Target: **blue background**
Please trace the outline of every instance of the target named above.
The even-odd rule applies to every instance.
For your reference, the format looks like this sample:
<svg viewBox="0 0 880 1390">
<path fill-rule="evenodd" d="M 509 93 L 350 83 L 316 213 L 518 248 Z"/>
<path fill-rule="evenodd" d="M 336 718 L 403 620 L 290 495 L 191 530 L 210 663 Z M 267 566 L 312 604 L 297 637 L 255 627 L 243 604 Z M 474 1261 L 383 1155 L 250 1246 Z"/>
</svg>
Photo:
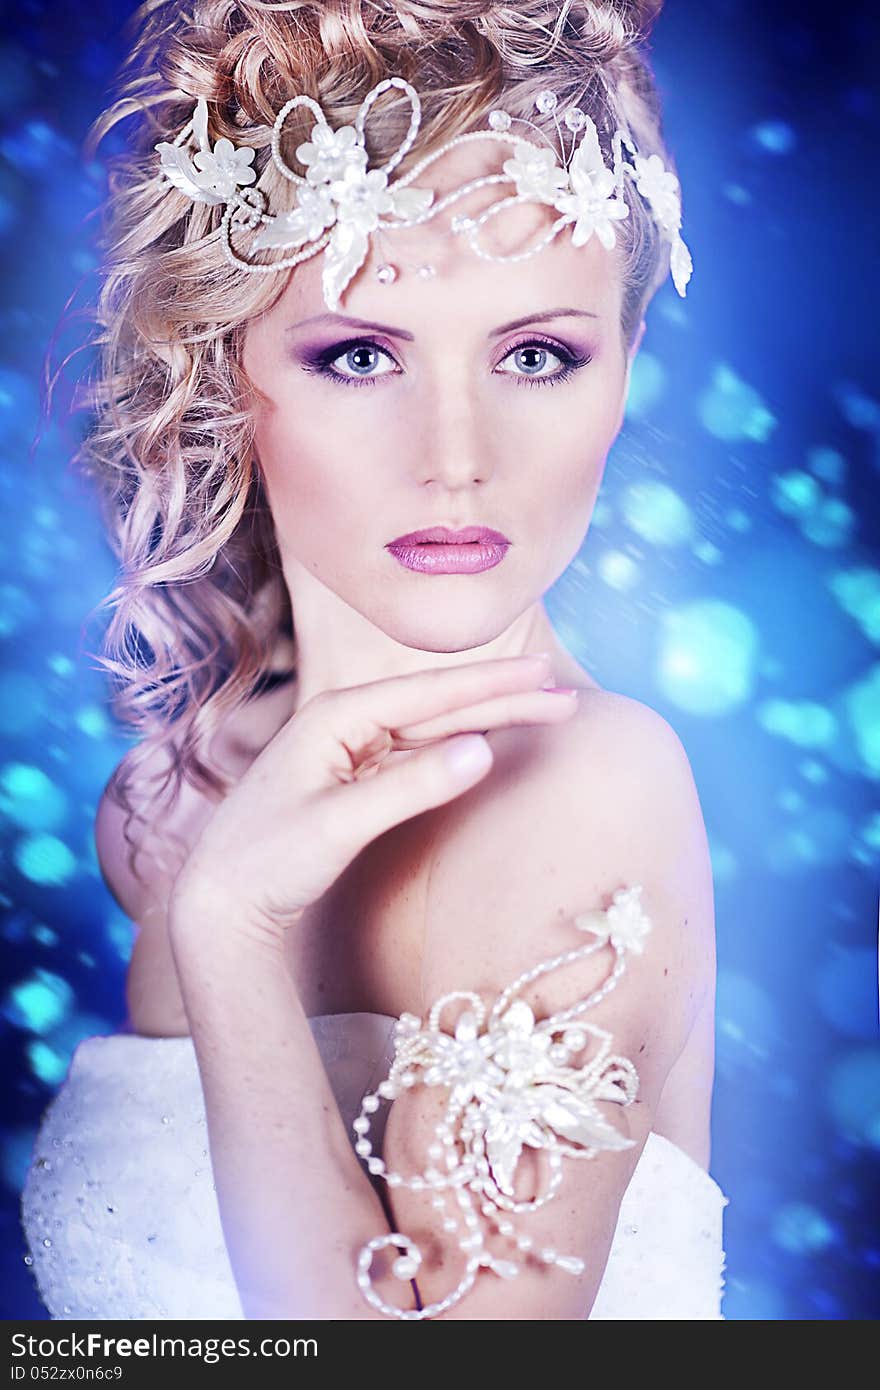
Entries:
<svg viewBox="0 0 880 1390">
<path fill-rule="evenodd" d="M 876 1208 L 880 1115 L 876 950 L 880 853 L 880 406 L 877 371 L 877 166 L 880 30 L 871 5 L 834 7 L 832 28 L 803 3 L 750 0 L 670 0 L 651 44 L 684 191 L 684 231 L 696 268 L 685 302 L 667 282 L 651 308 L 626 415 L 583 552 L 547 599 L 561 636 L 601 683 L 654 706 L 675 726 L 689 754 L 703 804 L 715 872 L 719 967 L 713 1173 L 732 1201 L 726 1211 L 727 1319 L 829 1319 L 877 1317 L 880 1232 Z M 25 1261 L 17 1203 L 39 1117 L 81 1037 L 118 1030 L 124 1019 L 124 973 L 133 933 L 99 876 L 91 831 L 98 796 L 129 739 L 109 718 L 104 682 L 89 656 L 100 640 L 87 615 L 113 584 L 114 566 L 90 491 L 67 464 L 81 424 L 68 418 L 64 390 L 34 450 L 44 353 L 66 300 L 87 304 L 94 292 L 92 236 L 104 173 L 84 160 L 80 146 L 123 50 L 124 0 L 75 6 L 29 0 L 0 33 L 0 262 L 4 283 L 0 338 L 0 850 L 3 902 L 0 1038 L 4 1099 L 0 1180 L 0 1270 L 5 1318 L 46 1317 Z M 75 324 L 60 335 L 54 360 L 79 341 Z"/>
</svg>

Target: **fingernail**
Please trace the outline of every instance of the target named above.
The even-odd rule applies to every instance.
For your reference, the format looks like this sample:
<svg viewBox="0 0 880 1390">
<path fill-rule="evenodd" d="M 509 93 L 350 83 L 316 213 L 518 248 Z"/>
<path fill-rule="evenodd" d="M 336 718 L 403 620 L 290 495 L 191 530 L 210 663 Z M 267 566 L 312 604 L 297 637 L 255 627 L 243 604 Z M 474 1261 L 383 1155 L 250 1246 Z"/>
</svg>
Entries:
<svg viewBox="0 0 880 1390">
<path fill-rule="evenodd" d="M 446 751 L 447 764 L 455 774 L 469 775 L 490 765 L 492 761 L 492 753 L 489 744 L 481 734 L 463 736 L 450 744 Z"/>
</svg>

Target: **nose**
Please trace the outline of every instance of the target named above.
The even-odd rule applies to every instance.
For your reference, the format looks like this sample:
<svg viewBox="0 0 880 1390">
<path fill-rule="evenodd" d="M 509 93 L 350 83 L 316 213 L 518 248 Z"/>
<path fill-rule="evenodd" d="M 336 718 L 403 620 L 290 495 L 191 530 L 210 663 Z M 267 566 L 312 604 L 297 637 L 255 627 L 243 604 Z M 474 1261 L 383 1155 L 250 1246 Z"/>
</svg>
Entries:
<svg viewBox="0 0 880 1390">
<path fill-rule="evenodd" d="M 471 392 L 461 387 L 451 389 L 448 383 L 445 387 L 438 387 L 428 403 L 422 402 L 423 415 L 417 441 L 415 470 L 422 483 L 436 483 L 451 489 L 458 489 L 487 481 L 493 470 L 493 451 L 497 446 L 497 429 L 493 432 L 483 412 Z"/>
</svg>

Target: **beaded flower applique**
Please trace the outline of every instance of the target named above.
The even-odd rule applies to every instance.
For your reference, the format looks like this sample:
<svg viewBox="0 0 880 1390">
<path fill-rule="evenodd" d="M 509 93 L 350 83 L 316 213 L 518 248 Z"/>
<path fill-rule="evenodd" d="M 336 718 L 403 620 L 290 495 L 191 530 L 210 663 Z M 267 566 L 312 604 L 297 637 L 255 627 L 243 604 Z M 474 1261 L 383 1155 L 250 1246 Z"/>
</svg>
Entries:
<svg viewBox="0 0 880 1390">
<path fill-rule="evenodd" d="M 574 917 L 574 926 L 593 935 L 593 941 L 542 962 L 521 975 L 498 996 L 489 1013 L 478 993 L 457 990 L 443 996 L 432 1006 L 426 1023 L 405 1012 L 395 1026 L 395 1052 L 387 1078 L 362 1098 L 360 1113 L 353 1124 L 356 1152 L 391 1186 L 434 1191 L 433 1204 L 438 1211 L 447 1209 L 447 1193 L 454 1194 L 461 1216 L 446 1215 L 444 1230 L 465 1229 L 458 1242 L 468 1261 L 457 1287 L 436 1303 L 412 1311 L 385 1302 L 373 1286 L 370 1271 L 374 1253 L 390 1245 L 405 1252 L 393 1261 L 392 1273 L 404 1282 L 416 1278 L 422 1257 L 417 1244 L 405 1234 L 393 1231 L 371 1239 L 360 1250 L 356 1279 L 367 1301 L 386 1315 L 409 1320 L 436 1316 L 461 1300 L 483 1267 L 506 1279 L 519 1273 L 518 1262 L 497 1258 L 488 1251 L 475 1204 L 502 1236 L 509 1237 L 519 1250 L 576 1275 L 584 1271 L 583 1259 L 548 1249 L 535 1249 L 532 1236 L 517 1234 L 506 1213 L 528 1213 L 553 1199 L 562 1180 L 562 1157 L 591 1158 L 601 1151 L 626 1149 L 636 1142 L 620 1134 L 603 1116 L 597 1102 L 631 1105 L 638 1093 L 638 1075 L 630 1059 L 611 1054 L 611 1034 L 593 1023 L 571 1022 L 607 996 L 625 970 L 626 951 L 642 954 L 652 923 L 640 905 L 641 885 L 616 890 L 611 906 Z M 388 1170 L 366 1136 L 381 1099 L 392 1100 L 417 1084 L 448 1088 L 447 1108 L 427 1153 L 433 1166 L 410 1177 Z M 526 985 L 543 974 L 599 951 L 607 943 L 615 949 L 615 964 L 603 983 L 584 1000 L 541 1021 L 525 1000 L 513 998 Z M 514 1200 L 514 1177 L 524 1146 L 547 1151 L 550 1170 L 546 1191 L 527 1201 Z M 456 1000 L 464 1003 L 451 1032 L 440 1026 L 441 1013 Z M 595 1056 L 574 1062 L 597 1039 Z"/>
<path fill-rule="evenodd" d="M 220 230 L 226 257 L 241 270 L 268 273 L 292 267 L 323 250 L 322 286 L 326 307 L 337 312 L 342 293 L 367 257 L 370 236 L 386 229 L 414 227 L 430 219 L 465 194 L 488 185 L 513 184 L 515 192 L 499 199 L 475 217 L 456 215 L 451 224 L 452 234 L 464 234 L 479 257 L 499 264 L 524 260 L 547 246 L 564 227 L 571 224 L 573 245 L 582 246 L 594 235 L 609 250 L 616 244 L 614 224 L 630 214 L 623 188 L 627 175 L 645 201 L 664 241 L 670 242 L 670 270 L 677 292 L 683 297 L 694 267 L 681 233 L 680 181 L 656 154 L 641 156 L 627 131 L 618 128 L 611 141 L 612 165 L 607 167 L 593 119 L 576 105 L 568 107 L 559 121 L 556 95 L 550 88 L 537 93 L 535 109 L 554 118 L 556 143 L 534 122 L 499 109 L 489 112 L 487 127 L 458 134 L 392 181 L 390 175 L 414 143 L 421 121 L 421 101 L 415 88 L 403 78 L 390 77 L 373 86 L 360 105 L 354 124 L 333 129 L 318 102 L 303 93 L 287 101 L 276 115 L 271 134 L 271 160 L 277 172 L 297 189 L 292 210 L 272 212 L 264 191 L 255 186 L 254 148 L 235 146 L 225 136 L 210 147 L 207 102 L 200 97 L 191 118 L 173 142 L 158 142 L 161 175 L 195 202 L 224 206 Z M 502 171 L 471 179 L 435 202 L 433 189 L 409 185 L 447 151 L 474 140 L 502 142 L 513 150 Z M 495 256 L 482 248 L 477 237 L 482 224 L 514 204 L 545 203 L 561 215 L 528 251 Z M 382 165 L 370 167 L 364 124 L 375 100 L 390 87 L 402 91 L 412 106 L 408 131 L 393 155 Z M 310 140 L 298 145 L 295 154 L 306 174 L 293 170 L 280 153 L 284 125 L 291 111 L 305 105 L 315 117 Z M 286 249 L 293 253 L 271 262 L 254 261 L 234 246 L 233 232 L 256 232 L 250 250 Z M 385 262 L 375 272 L 380 283 L 392 283 L 397 267 Z M 535 130 L 541 142 L 513 132 L 514 124 Z M 193 138 L 198 146 L 191 159 L 186 148 Z"/>
</svg>

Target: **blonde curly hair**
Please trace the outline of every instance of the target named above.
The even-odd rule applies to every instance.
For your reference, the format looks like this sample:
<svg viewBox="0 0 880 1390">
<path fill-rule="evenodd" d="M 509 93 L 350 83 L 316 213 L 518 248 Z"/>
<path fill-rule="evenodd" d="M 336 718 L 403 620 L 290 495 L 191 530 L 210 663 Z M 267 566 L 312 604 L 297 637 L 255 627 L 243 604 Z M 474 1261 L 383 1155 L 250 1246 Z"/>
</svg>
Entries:
<svg viewBox="0 0 880 1390">
<path fill-rule="evenodd" d="M 627 125 L 643 155 L 655 153 L 676 169 L 663 137 L 659 96 L 643 50 L 663 0 L 530 0 L 503 4 L 472 0 L 218 0 L 147 0 L 134 16 L 130 52 L 120 74 L 118 95 L 93 125 L 92 148 L 123 119 L 135 122 L 124 154 L 110 159 L 102 252 L 102 285 L 96 311 L 97 367 L 86 393 L 93 423 L 79 458 L 97 491 L 119 570 L 117 585 L 97 607 L 112 612 L 96 660 L 112 679 L 111 709 L 135 740 L 108 782 L 107 793 L 124 810 L 129 869 L 140 879 L 135 859 L 145 840 L 131 832 L 134 821 L 153 831 L 164 803 L 173 805 L 183 781 L 219 800 L 232 782 L 206 756 L 211 738 L 224 719 L 260 691 L 282 644 L 295 657 L 294 625 L 270 512 L 253 451 L 252 389 L 241 366 L 245 325 L 278 298 L 291 271 L 253 277 L 226 261 L 218 233 L 220 210 L 193 202 L 157 177 L 156 142 L 176 136 L 201 96 L 210 104 L 213 135 L 256 148 L 255 168 L 274 207 L 291 194 L 268 159 L 275 112 L 297 92 L 316 98 L 333 126 L 352 122 L 367 90 L 394 73 L 418 87 L 423 119 L 415 146 L 397 168 L 400 173 L 459 131 L 483 124 L 494 106 L 554 127 L 533 109 L 536 92 L 550 86 L 564 105 L 576 103 L 593 117 L 606 150 L 617 125 Z M 630 217 L 617 224 L 624 345 L 631 345 L 648 302 L 669 272 L 668 250 L 641 199 L 632 198 Z M 405 133 L 410 108 L 396 100 L 373 106 L 369 134 L 371 163 L 388 160 Z M 285 130 L 291 150 L 309 135 L 311 113 L 300 107 Z"/>
</svg>

